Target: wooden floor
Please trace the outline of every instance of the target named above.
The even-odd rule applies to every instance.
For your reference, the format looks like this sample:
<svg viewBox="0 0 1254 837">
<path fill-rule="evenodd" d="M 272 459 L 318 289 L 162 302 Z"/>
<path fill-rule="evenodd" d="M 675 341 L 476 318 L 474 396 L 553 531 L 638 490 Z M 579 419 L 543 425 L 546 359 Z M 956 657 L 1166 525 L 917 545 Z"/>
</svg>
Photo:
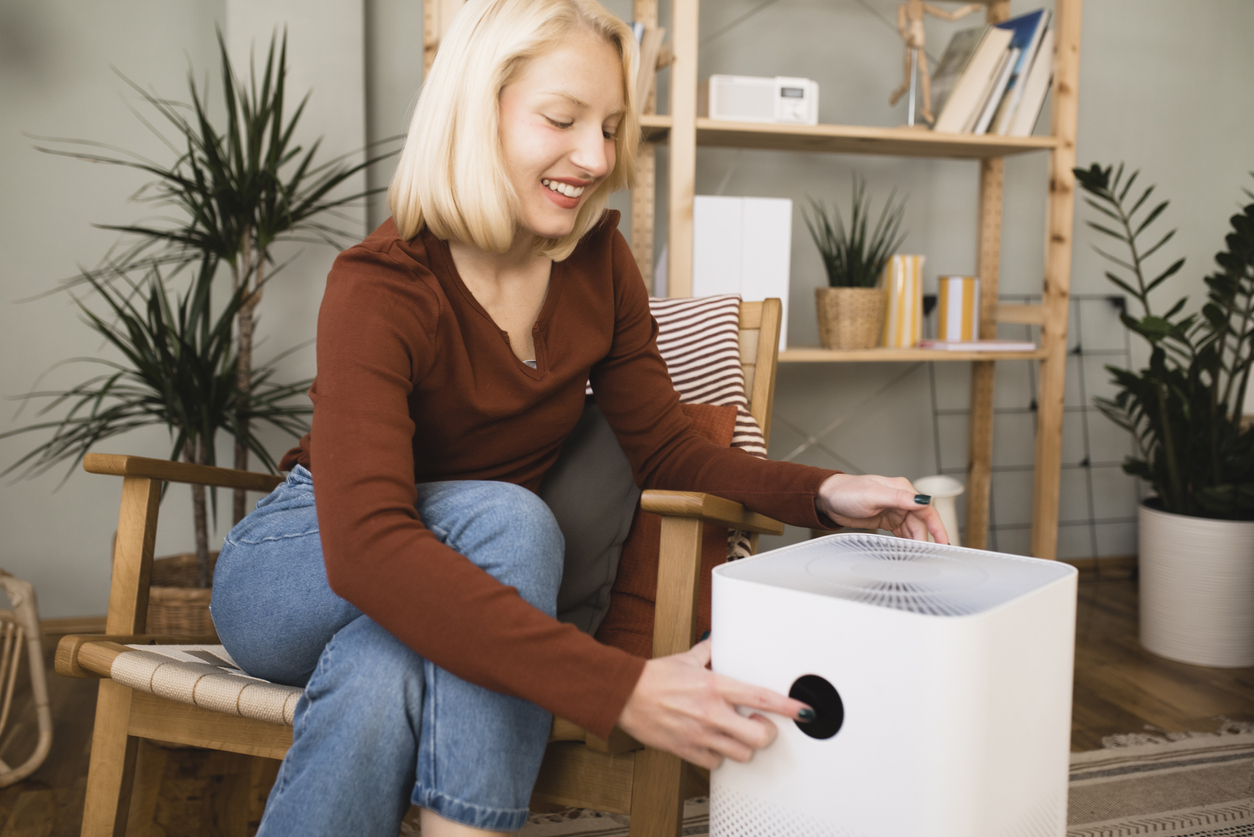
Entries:
<svg viewBox="0 0 1254 837">
<path fill-rule="evenodd" d="M 1209 669 L 1173 663 L 1144 652 L 1136 642 L 1136 586 L 1129 580 L 1087 580 L 1080 584 L 1072 747 L 1075 751 L 1100 748 L 1102 736 L 1155 729 L 1167 731 L 1216 730 L 1222 717 L 1254 722 L 1254 669 Z M 141 751 L 140 774 L 151 778 L 148 795 L 135 794 L 130 835 L 220 835 L 227 824 L 243 817 L 255 827 L 276 763 L 190 749 L 165 749 L 147 745 Z M 52 751 L 42 768 L 26 781 L 0 792 L 0 837 L 69 837 L 79 833 L 95 695 L 95 681 L 69 680 L 50 673 L 50 690 L 56 724 Z M 23 761 L 34 742 L 33 720 L 24 705 L 15 701 L 15 723 L 0 742 L 0 758 L 11 764 Z M 225 800 L 240 798 L 241 783 L 247 783 L 248 811 L 232 810 Z M 57 636 L 47 638 L 49 668 Z"/>
<path fill-rule="evenodd" d="M 1077 751 L 1099 749 L 1103 736 L 1155 729 L 1165 731 L 1215 731 L 1223 718 L 1254 723 L 1254 668 L 1230 669 L 1207 668 L 1169 661 L 1143 650 L 1137 640 L 1136 582 L 1129 580 L 1104 581 L 1082 581 L 1079 587 L 1076 660 L 1072 724 L 1072 750 Z"/>
</svg>

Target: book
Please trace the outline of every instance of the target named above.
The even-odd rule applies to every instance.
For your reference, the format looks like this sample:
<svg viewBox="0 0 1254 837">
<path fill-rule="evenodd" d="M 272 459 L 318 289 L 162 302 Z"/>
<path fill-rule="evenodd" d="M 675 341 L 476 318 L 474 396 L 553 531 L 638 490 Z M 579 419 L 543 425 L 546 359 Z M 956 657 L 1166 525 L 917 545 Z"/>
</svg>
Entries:
<svg viewBox="0 0 1254 837">
<path fill-rule="evenodd" d="M 941 113 L 954 87 L 969 63 L 989 26 L 978 26 L 959 31 L 952 36 L 932 76 L 931 85 L 932 109 L 934 113 Z"/>
<path fill-rule="evenodd" d="M 1008 132 L 1010 136 L 1031 136 L 1037 122 L 1052 81 L 1054 57 L 1054 31 L 1051 27 L 1044 35 L 1026 80 L 1021 100 L 1014 115 Z"/>
<path fill-rule="evenodd" d="M 1023 83 L 1032 64 L 1044 32 L 1048 26 L 1050 14 L 1041 8 L 997 24 L 1001 28 L 1010 29 L 1013 33 L 1011 48 L 1020 50 L 1004 94 L 989 129 L 990 133 L 1005 135 L 1008 131 L 1011 120 L 1023 93 Z"/>
<path fill-rule="evenodd" d="M 965 352 L 1028 352 L 1037 350 L 1037 345 L 1030 341 L 986 340 L 966 341 L 943 341 L 931 339 L 925 339 L 919 342 L 920 348 L 948 351 Z"/>
<path fill-rule="evenodd" d="M 939 132 L 960 133 L 986 98 L 985 94 L 1006 54 L 1012 35 L 1010 31 L 992 26 L 983 29 L 979 43 L 953 87 L 936 119 L 934 130 Z"/>
<path fill-rule="evenodd" d="M 1004 96 L 1014 67 L 1021 51 L 1012 47 L 1004 56 L 994 81 L 990 87 L 983 107 L 979 112 L 979 117 L 973 123 L 970 129 L 972 133 L 981 135 L 987 133 L 998 107 Z"/>
<path fill-rule="evenodd" d="M 639 61 L 635 83 L 635 90 L 637 105 L 641 113 L 647 112 L 648 101 L 654 90 L 657 65 L 666 29 L 637 22 L 632 25 L 639 43 Z"/>
</svg>

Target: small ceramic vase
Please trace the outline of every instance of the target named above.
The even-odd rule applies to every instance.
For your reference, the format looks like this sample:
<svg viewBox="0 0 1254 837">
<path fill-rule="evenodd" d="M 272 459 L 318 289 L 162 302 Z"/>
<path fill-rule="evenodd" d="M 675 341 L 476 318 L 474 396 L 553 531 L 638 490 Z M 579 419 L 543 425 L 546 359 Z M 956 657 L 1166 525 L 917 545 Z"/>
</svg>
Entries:
<svg viewBox="0 0 1254 837">
<path fill-rule="evenodd" d="M 925 258 L 920 255 L 893 255 L 886 267 L 882 283 L 886 293 L 885 317 L 881 345 L 890 348 L 912 348 L 918 345 L 922 336 L 922 269 Z"/>
<path fill-rule="evenodd" d="M 941 276 L 939 282 L 939 302 L 937 326 L 937 339 L 949 342 L 979 340 L 980 283 L 978 278 L 969 276 Z"/>
</svg>

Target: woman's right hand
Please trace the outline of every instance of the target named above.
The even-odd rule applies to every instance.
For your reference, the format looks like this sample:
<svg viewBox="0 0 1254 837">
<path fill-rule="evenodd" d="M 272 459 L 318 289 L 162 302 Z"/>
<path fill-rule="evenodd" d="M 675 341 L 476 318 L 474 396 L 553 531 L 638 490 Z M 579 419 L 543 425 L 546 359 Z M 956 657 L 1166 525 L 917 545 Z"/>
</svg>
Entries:
<svg viewBox="0 0 1254 837">
<path fill-rule="evenodd" d="M 713 672 L 707 668 L 711 657 L 710 640 L 704 640 L 685 653 L 649 660 L 620 717 L 618 726 L 645 745 L 672 753 L 694 764 L 710 769 L 717 767 L 726 757 L 738 762 L 748 762 L 755 751 L 771 744 L 777 735 L 776 726 L 758 711 L 745 718 L 735 707 L 743 707 L 795 719 L 808 705 L 762 687 L 752 686 Z"/>
</svg>

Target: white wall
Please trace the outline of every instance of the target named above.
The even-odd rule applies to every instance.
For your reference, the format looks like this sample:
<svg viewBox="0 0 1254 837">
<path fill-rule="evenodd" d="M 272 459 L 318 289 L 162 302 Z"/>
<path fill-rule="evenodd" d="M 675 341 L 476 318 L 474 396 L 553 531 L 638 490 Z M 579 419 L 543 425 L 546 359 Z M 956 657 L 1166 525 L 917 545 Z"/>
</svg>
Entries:
<svg viewBox="0 0 1254 837">
<path fill-rule="evenodd" d="M 100 349 L 63 296 L 16 304 L 98 259 L 114 236 L 90 226 L 139 218 L 142 211 L 125 200 L 143 179 L 114 169 L 38 154 L 24 133 L 99 139 L 156 155 L 163 149 L 125 109 L 135 98 L 109 70 L 110 64 L 165 95 L 183 97 L 188 63 L 218 84 L 214 25 L 229 24 L 227 9 L 257 6 L 232 0 L 171 3 L 154 0 L 20 0 L 0 5 L 0 284 L 0 396 L 20 395 L 54 362 Z M 1189 261 L 1174 287 L 1196 296 L 1242 186 L 1252 186 L 1254 114 L 1244 106 L 1254 58 L 1244 36 L 1254 29 L 1254 5 L 1242 0 L 1088 0 L 1085 10 L 1081 72 L 1079 162 L 1128 160 L 1173 203 L 1166 220 L 1182 228 L 1172 246 Z M 782 0 L 701 49 L 701 72 L 807 75 L 821 84 L 821 120 L 893 125 L 904 121 L 904 110 L 886 105 L 900 72 L 899 40 L 884 20 L 895 15 L 894 0 Z M 976 174 L 974 163 L 708 149 L 698 153 L 697 191 L 711 194 L 731 171 L 725 194 L 847 200 L 851 174 L 863 173 L 878 201 L 894 186 L 909 196 L 907 249 L 927 254 L 927 275 L 974 269 Z M 913 476 L 935 471 L 937 460 L 927 368 L 888 366 L 785 366 L 780 373 L 772 454 L 781 457 L 844 414 L 847 419 L 823 441 L 832 453 L 811 448 L 801 461 Z M 57 492 L 60 473 L 0 487 L 0 527 L 6 534 L 0 566 L 34 582 L 49 617 L 101 613 L 107 600 L 109 540 L 116 523 L 117 486 L 109 479 L 76 474 Z M 421 74 L 421 3 L 410 0 L 363 0 L 366 140 L 404 133 Z M 1044 218 L 1045 158 L 1038 155 L 1008 160 L 1002 291 L 1027 292 L 1039 287 Z M 266 350 L 275 352 L 309 339 L 330 251 L 318 251 L 277 283 L 262 308 Z M 313 135 L 341 131 L 341 110 L 317 111 L 323 98 L 353 97 L 316 77 L 317 65 L 338 57 L 335 38 L 312 50 L 314 31 L 297 26 L 328 11 L 304 4 L 307 11 L 291 21 L 293 77 L 310 71 L 314 93 L 305 128 Z M 823 282 L 822 267 L 799 217 L 794 228 L 791 333 L 798 344 L 816 341 L 812 289 Z M 1134 550 L 1131 526 L 1112 523 L 1093 532 L 1063 529 L 1063 555 L 1125 554 Z M 1031 415 L 1003 415 L 998 418 L 997 464 L 1031 463 Z M 1093 469 L 1099 516 L 1129 517 L 1136 488 L 1114 468 Z M 1030 473 L 999 474 L 994 484 L 998 523 L 1027 522 Z M 1073 290 L 1080 294 L 1109 291 L 1082 229 L 1075 250 Z M 190 541 L 186 494 L 170 493 L 160 551 L 183 549 Z M 960 468 L 965 460 L 965 418 L 955 414 L 940 420 L 942 466 Z M 1026 365 L 1000 365 L 998 405 L 1020 407 L 1031 397 Z M 939 407 L 966 407 L 965 366 L 947 363 L 936 367 Z M 757 0 L 702 3 L 701 29 L 708 34 L 757 5 Z M 107 449 L 162 456 L 169 452 L 164 433 L 153 431 L 111 441 Z M 1086 347 L 1123 339 L 1097 305 L 1083 323 Z M 1064 473 L 1064 516 L 1086 516 L 1084 471 Z M 1095 449 L 1114 451 L 1125 441 L 1098 417 L 1089 423 Z M 929 50 L 938 56 L 955 25 L 930 22 Z M 1069 415 L 1065 460 L 1079 461 L 1081 426 Z M 0 432 L 32 420 L 30 409 L 14 418 L 15 401 L 0 408 Z M 8 464 L 31 444 L 21 439 L 0 441 L 0 463 Z M 250 20 L 261 44 L 271 25 L 269 1 Z M 1000 531 L 1001 548 L 1023 549 L 1026 529 Z M 311 348 L 291 360 L 291 378 L 313 369 Z M 895 376 L 906 378 L 864 407 L 860 405 Z M 1088 358 L 1091 382 L 1102 383 L 1101 358 Z M 378 197 L 368 213 L 372 225 L 387 215 Z M 79 380 L 83 370 L 68 369 L 49 382 Z M 1069 404 L 1081 404 L 1073 363 Z M 617 0 L 609 7 L 628 17 L 631 3 Z M 369 183 L 384 186 L 390 173 L 385 166 Z M 333 154 L 357 147 L 345 137 Z M 1016 12 L 1039 4 L 1015 0 Z"/>
</svg>

